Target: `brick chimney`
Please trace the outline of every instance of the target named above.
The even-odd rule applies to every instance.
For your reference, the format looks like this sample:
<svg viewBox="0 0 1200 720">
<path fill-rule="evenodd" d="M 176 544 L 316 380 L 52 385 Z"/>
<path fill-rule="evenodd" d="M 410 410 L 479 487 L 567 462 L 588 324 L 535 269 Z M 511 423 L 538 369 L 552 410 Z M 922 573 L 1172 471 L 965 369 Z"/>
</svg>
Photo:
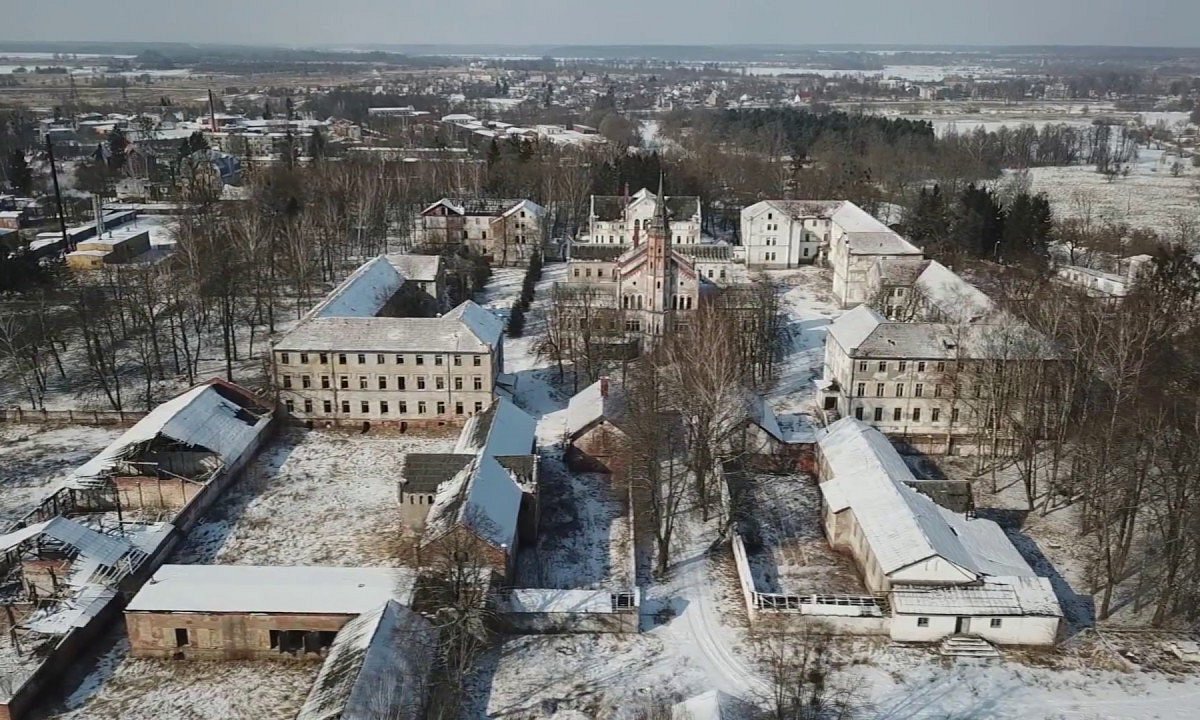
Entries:
<svg viewBox="0 0 1200 720">
<path fill-rule="evenodd" d="M 609 376 L 602 376 L 600 379 L 600 388 L 601 396 L 605 398 L 609 396 Z"/>
</svg>

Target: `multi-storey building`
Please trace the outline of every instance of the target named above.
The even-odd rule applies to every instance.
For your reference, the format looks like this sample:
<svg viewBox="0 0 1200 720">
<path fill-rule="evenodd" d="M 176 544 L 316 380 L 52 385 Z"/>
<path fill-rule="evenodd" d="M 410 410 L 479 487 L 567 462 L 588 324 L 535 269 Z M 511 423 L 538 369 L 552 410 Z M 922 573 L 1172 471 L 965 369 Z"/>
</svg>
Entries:
<svg viewBox="0 0 1200 720">
<path fill-rule="evenodd" d="M 388 317 L 407 281 L 387 258 L 381 257 L 364 264 L 272 346 L 273 380 L 283 406 L 294 419 L 333 423 L 388 423 L 403 427 L 460 423 L 491 406 L 495 381 L 503 366 L 502 320 L 469 300 L 440 317 Z"/>
<path fill-rule="evenodd" d="M 832 215 L 840 203 L 824 201 L 764 200 L 741 210 L 741 241 L 745 251 L 746 266 L 757 268 L 791 268 L 815 262 L 821 250 L 829 245 L 831 233 Z"/>
<path fill-rule="evenodd" d="M 631 196 L 591 196 L 588 235 L 585 241 L 592 244 L 631 245 L 639 233 L 642 238 L 647 237 L 652 220 L 660 214 L 660 204 L 665 205 L 669 223 L 666 234 L 668 243 L 676 245 L 692 245 L 701 243 L 702 216 L 699 196 L 664 196 L 661 189 L 657 195 L 644 188 Z"/>
<path fill-rule="evenodd" d="M 532 201 L 521 199 L 481 199 L 465 200 L 444 198 L 423 209 L 415 220 L 414 241 L 416 245 L 437 248 L 467 246 L 490 258 L 494 264 L 504 265 L 524 264 L 535 252 L 540 252 L 545 239 L 544 215 L 545 209 Z"/>
<path fill-rule="evenodd" d="M 841 202 L 830 216 L 828 247 L 826 251 L 828 263 L 833 270 L 833 294 L 841 307 L 852 307 L 870 299 L 868 279 L 871 268 L 882 258 L 922 258 L 923 252 L 865 211 L 850 202 Z"/>
</svg>

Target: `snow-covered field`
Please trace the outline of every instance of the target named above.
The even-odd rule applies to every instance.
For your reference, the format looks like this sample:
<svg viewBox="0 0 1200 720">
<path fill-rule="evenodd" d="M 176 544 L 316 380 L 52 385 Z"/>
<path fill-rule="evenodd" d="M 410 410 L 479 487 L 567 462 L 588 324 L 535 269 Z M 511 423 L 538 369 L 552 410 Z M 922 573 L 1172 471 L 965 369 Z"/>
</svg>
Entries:
<svg viewBox="0 0 1200 720">
<path fill-rule="evenodd" d="M 768 399 L 779 414 L 809 411 L 816 396 L 814 381 L 821 377 L 826 327 L 842 313 L 831 295 L 832 278 L 830 270 L 811 266 L 798 269 L 767 272 L 768 277 L 780 287 L 782 309 L 786 317 L 785 330 L 786 355 L 781 362 L 781 372 L 776 386 L 768 395 Z"/>
<path fill-rule="evenodd" d="M 1169 235 L 1178 232 L 1179 222 L 1200 223 L 1200 170 L 1191 166 L 1190 160 L 1183 161 L 1183 173 L 1177 177 L 1172 175 L 1171 168 L 1174 158 L 1157 149 L 1140 149 L 1137 161 L 1131 165 L 1129 175 L 1109 181 L 1092 166 L 1038 167 L 1029 170 L 1033 191 L 1047 193 L 1056 216 L 1088 219 L 1095 225 L 1107 222 L 1124 223 L 1136 228 L 1147 227 Z"/>
<path fill-rule="evenodd" d="M 125 429 L 115 427 L 16 425 L 0 424 L 0 530 L 32 509 L 44 498 L 62 486 L 71 472 L 118 437 Z"/>
<path fill-rule="evenodd" d="M 450 452 L 457 436 L 452 430 L 441 437 L 378 432 L 365 435 L 354 432 L 289 428 L 280 432 L 214 506 L 176 552 L 173 563 L 377 566 L 393 565 L 402 560 L 404 544 L 398 509 L 397 485 L 404 455 L 409 452 Z"/>
</svg>

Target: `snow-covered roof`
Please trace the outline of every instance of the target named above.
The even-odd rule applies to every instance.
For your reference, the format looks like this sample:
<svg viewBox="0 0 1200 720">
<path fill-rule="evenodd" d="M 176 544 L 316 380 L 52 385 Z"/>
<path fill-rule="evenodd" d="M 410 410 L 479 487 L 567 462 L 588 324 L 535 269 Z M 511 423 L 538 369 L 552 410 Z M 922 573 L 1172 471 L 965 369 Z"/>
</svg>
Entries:
<svg viewBox="0 0 1200 720">
<path fill-rule="evenodd" d="M 851 353 L 863 343 L 879 325 L 886 322 L 886 318 L 864 303 L 838 317 L 827 329 L 827 333 L 834 338 L 846 352 Z"/>
<path fill-rule="evenodd" d="M 509 553 L 515 548 L 518 518 L 522 495 L 522 491 L 509 471 L 490 455 L 480 454 L 450 480 L 440 486 L 428 515 L 425 534 L 427 543 L 449 532 L 457 525 L 465 526 L 481 539 L 498 548 L 504 547 Z"/>
<path fill-rule="evenodd" d="M 303 320 L 336 317 L 375 317 L 401 288 L 406 278 L 387 257 L 379 256 L 361 265 L 317 305 L 304 316 Z"/>
<path fill-rule="evenodd" d="M 437 633 L 431 622 L 394 601 L 388 602 L 352 620 L 341 628 L 329 649 L 327 657 L 296 720 L 419 720 L 427 696 L 429 675 L 436 651 Z"/>
<path fill-rule="evenodd" d="M 464 426 L 453 452 L 464 454 L 477 454 L 481 452 L 494 457 L 501 456 L 527 455 L 532 453 L 536 435 L 537 420 L 505 398 L 501 397 L 494 401 L 488 409 L 471 417 Z"/>
<path fill-rule="evenodd" d="M 934 306 L 949 320 L 955 322 L 974 322 L 990 315 L 994 309 L 994 305 L 988 296 L 942 264 L 935 260 L 929 262 L 914 284 L 928 302 Z"/>
<path fill-rule="evenodd" d="M 938 587 L 899 585 L 892 588 L 891 603 L 893 610 L 898 614 L 925 615 L 1023 615 L 1060 617 L 1062 612 L 1051 582 L 1048 578 L 1016 576 L 1012 577 L 988 577 L 979 585 Z"/>
<path fill-rule="evenodd" d="M 84 627 L 106 607 L 116 596 L 116 590 L 101 584 L 88 584 L 72 597 L 41 607 L 32 614 L 21 621 L 20 625 L 23 629 L 47 635 L 63 635 L 75 628 Z"/>
<path fill-rule="evenodd" d="M 267 613 L 359 615 L 393 599 L 404 605 L 410 605 L 416 574 L 412 569 L 311 566 L 163 565 L 128 604 L 127 612 L 150 612 Z"/>
<path fill-rule="evenodd" d="M 566 417 L 567 431 L 573 438 L 597 421 L 604 420 L 619 425 L 624 416 L 627 405 L 624 390 L 617 384 L 606 378 L 602 378 L 579 392 L 569 400 Z"/>
<path fill-rule="evenodd" d="M 890 574 L 930 558 L 939 557 L 976 576 L 1034 576 L 1033 572 L 997 524 L 988 520 L 967 518 L 940 507 L 905 483 L 916 480 L 896 450 L 882 433 L 853 418 L 844 418 L 829 426 L 827 433 L 817 441 L 829 475 L 820 485 L 825 501 L 834 513 L 850 509 L 884 575 Z"/>
<path fill-rule="evenodd" d="M 226 463 L 238 458 L 263 431 L 272 418 L 269 412 L 261 416 L 252 414 L 218 390 L 218 383 L 212 382 L 197 386 L 158 406 L 97 455 L 76 470 L 72 477 L 77 481 L 101 477 L 111 470 L 137 445 L 161 435 L 188 446 L 203 448 L 215 453 Z"/>
<path fill-rule="evenodd" d="M 411 280 L 431 282 L 437 279 L 441 265 L 441 256 L 437 255 L 403 254 L 397 253 L 384 256 L 402 276 Z"/>
<path fill-rule="evenodd" d="M 414 352 L 485 353 L 499 346 L 503 333 L 503 323 L 493 314 L 469 300 L 440 318 L 334 317 L 317 318 L 299 324 L 273 345 L 276 350 L 291 351 L 367 352 Z"/>
</svg>

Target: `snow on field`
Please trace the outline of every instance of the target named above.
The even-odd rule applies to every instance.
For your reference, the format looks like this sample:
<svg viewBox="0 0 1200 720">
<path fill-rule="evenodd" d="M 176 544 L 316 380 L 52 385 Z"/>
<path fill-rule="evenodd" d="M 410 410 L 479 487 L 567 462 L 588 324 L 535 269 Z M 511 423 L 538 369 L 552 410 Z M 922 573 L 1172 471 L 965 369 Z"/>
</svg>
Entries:
<svg viewBox="0 0 1200 720">
<path fill-rule="evenodd" d="M 116 427 L 13 425 L 0 424 L 0 530 L 35 507 L 39 501 L 62 486 L 71 472 L 116 439 L 125 429 Z"/>
<path fill-rule="evenodd" d="M 1092 166 L 1041 167 L 1029 169 L 1033 191 L 1047 193 L 1057 216 L 1089 219 L 1096 224 L 1104 222 L 1125 223 L 1133 227 L 1147 227 L 1165 233 L 1178 232 L 1177 223 L 1181 220 L 1193 222 L 1200 221 L 1200 171 L 1184 161 L 1182 174 L 1175 178 L 1171 173 L 1173 157 L 1158 149 L 1140 149 L 1137 161 L 1131 165 L 1129 176 L 1109 181 Z"/>
<path fill-rule="evenodd" d="M 821 498 L 815 479 L 802 475 L 772 475 L 752 473 L 747 478 L 753 512 L 749 522 L 750 532 L 743 532 L 756 590 L 763 592 L 794 594 L 834 594 L 863 595 L 865 591 L 851 558 L 832 550 L 825 538 L 820 512 Z"/>
<path fill-rule="evenodd" d="M 822 374 L 826 327 L 842 313 L 831 296 L 832 279 L 829 270 L 812 266 L 807 266 L 793 270 L 767 272 L 769 278 L 780 286 L 782 293 L 781 303 L 785 318 L 785 356 L 781 363 L 781 372 L 775 387 L 767 398 L 778 413 L 809 411 L 816 396 L 815 380 Z"/>
<path fill-rule="evenodd" d="M 540 484 L 541 513 L 538 545 L 520 550 L 517 573 L 518 587 L 627 590 L 633 586 L 632 541 L 626 500 L 620 490 L 614 487 L 610 476 L 591 473 L 576 474 L 569 471 L 558 454 L 544 453 L 540 468 Z"/>
<path fill-rule="evenodd" d="M 365 436 L 354 431 L 284 429 L 257 457 L 236 484 L 232 485 L 183 543 L 171 562 L 182 563 L 210 562 L 236 564 L 379 566 L 395 565 L 403 555 L 397 493 L 397 486 L 404 455 L 409 452 L 451 452 L 457 434 L 451 431 L 440 437 L 377 432 Z"/>
<path fill-rule="evenodd" d="M 179 661 L 128 658 L 128 642 L 122 640 L 100 660 L 96 670 L 67 698 L 64 711 L 50 716 L 56 720 L 229 720 L 235 718 L 253 718 L 257 720 L 291 720 L 299 710 L 321 665 L 314 660 L 303 661 L 286 658 L 258 661 Z"/>
</svg>

